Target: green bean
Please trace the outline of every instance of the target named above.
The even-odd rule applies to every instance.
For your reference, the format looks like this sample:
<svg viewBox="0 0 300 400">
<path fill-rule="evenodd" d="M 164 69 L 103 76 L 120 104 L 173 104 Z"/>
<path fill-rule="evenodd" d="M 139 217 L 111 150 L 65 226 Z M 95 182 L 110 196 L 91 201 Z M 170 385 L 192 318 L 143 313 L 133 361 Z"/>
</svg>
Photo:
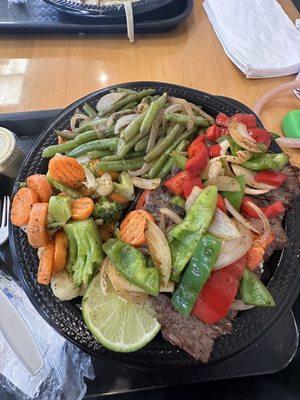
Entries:
<svg viewBox="0 0 300 400">
<path fill-rule="evenodd" d="M 141 157 L 144 155 L 144 152 L 135 152 L 131 154 L 127 154 L 126 159 L 124 160 L 128 160 Z M 116 155 L 109 155 L 102 158 L 101 161 L 116 161 L 121 159 Z"/>
<path fill-rule="evenodd" d="M 149 141 L 149 136 L 147 136 L 139 140 L 139 142 L 137 142 L 134 148 L 135 151 L 142 151 L 146 149 Z"/>
<path fill-rule="evenodd" d="M 164 154 L 160 157 L 154 162 L 153 163 L 150 169 L 147 174 L 147 178 L 152 179 L 158 176 L 160 172 L 169 158 L 169 156 L 168 154 Z"/>
<path fill-rule="evenodd" d="M 121 159 L 125 157 L 126 155 L 135 145 L 135 144 L 144 136 L 140 133 L 133 137 L 127 144 L 124 139 L 121 138 L 117 149 L 117 156 Z"/>
<path fill-rule="evenodd" d="M 61 130 L 56 130 L 55 133 L 62 138 L 67 140 L 71 140 L 75 138 L 77 136 L 71 131 L 67 130 L 59 131 Z"/>
<path fill-rule="evenodd" d="M 138 92 L 135 90 L 127 88 L 120 87 L 116 89 L 117 94 L 118 93 L 122 93 L 126 92 L 128 94 L 135 94 Z"/>
<path fill-rule="evenodd" d="M 44 150 L 42 154 L 42 157 L 45 158 L 53 157 L 56 153 L 65 153 L 69 151 L 72 151 L 77 145 L 78 144 L 74 141 L 76 140 L 70 140 L 65 143 L 54 145 L 49 146 L 45 149 Z"/>
<path fill-rule="evenodd" d="M 138 102 L 136 101 L 134 101 L 130 103 L 123 107 L 122 110 L 126 111 L 128 110 L 132 110 L 133 112 L 133 110 L 138 104 Z"/>
<path fill-rule="evenodd" d="M 92 108 L 94 107 L 91 107 L 89 103 L 84 103 L 83 108 L 83 109 L 86 114 L 87 115 L 91 118 L 93 118 L 97 117 L 97 112 Z"/>
<path fill-rule="evenodd" d="M 89 131 L 87 131 L 82 133 L 77 136 L 76 136 L 74 140 L 77 145 L 76 146 L 92 141 L 96 140 L 101 138 L 97 132 L 93 130 Z"/>
<path fill-rule="evenodd" d="M 164 116 L 166 120 L 177 123 L 182 124 L 188 124 L 190 117 L 187 115 L 172 113 L 165 113 Z M 208 121 L 204 118 L 200 116 L 196 116 L 195 119 L 195 126 L 199 126 L 206 127 L 210 126 L 210 122 Z"/>
<path fill-rule="evenodd" d="M 73 157 L 78 157 L 87 153 L 91 151 L 98 150 L 103 150 L 107 149 L 111 150 L 115 150 L 118 144 L 119 139 L 117 138 L 108 138 L 106 139 L 96 140 L 80 145 L 68 153 L 68 156 Z"/>
<path fill-rule="evenodd" d="M 145 118 L 144 118 L 141 126 L 140 131 L 143 135 L 145 135 L 149 134 L 153 123 L 160 109 L 162 109 L 166 103 L 167 99 L 167 93 L 164 93 L 163 95 L 159 97 L 156 101 L 152 102 L 147 110 Z"/>
<path fill-rule="evenodd" d="M 164 153 L 176 138 L 181 130 L 181 126 L 177 123 L 171 130 L 169 134 L 165 137 L 161 143 L 155 145 L 151 151 L 145 156 L 145 162 L 149 163 L 157 158 Z"/>
<path fill-rule="evenodd" d="M 122 132 L 120 136 L 122 138 L 127 142 L 128 142 L 138 134 L 140 130 L 141 126 L 146 115 L 145 111 L 144 113 L 130 123 Z"/>
<path fill-rule="evenodd" d="M 164 179 L 168 176 L 171 171 L 174 164 L 174 160 L 173 159 L 170 155 L 167 161 L 161 170 L 158 175 L 159 178 Z M 188 146 L 189 145 L 189 141 L 187 140 L 183 140 L 176 148 L 175 150 L 178 152 L 184 151 Z"/>
<path fill-rule="evenodd" d="M 98 159 L 98 158 L 102 159 L 102 158 L 107 156 L 112 155 L 111 151 L 107 150 L 94 150 L 96 151 L 91 151 L 87 152 L 88 157 L 91 159 Z"/>
<path fill-rule="evenodd" d="M 142 99 L 143 97 L 154 94 L 155 93 L 155 89 L 148 89 L 132 94 L 130 94 L 115 103 L 112 104 L 108 109 L 102 110 L 98 110 L 98 114 L 101 116 L 105 115 L 110 114 L 121 109 L 130 103 L 134 101 L 138 101 Z"/>
<path fill-rule="evenodd" d="M 107 119 L 108 118 L 100 118 L 98 117 L 93 120 L 86 122 L 85 120 L 84 122 L 80 127 L 74 130 L 74 132 L 76 135 L 86 131 L 92 130 L 96 127 L 95 126 L 103 125 L 106 123 Z"/>
<path fill-rule="evenodd" d="M 97 166 L 97 170 L 110 171 L 119 171 L 136 170 L 142 167 L 143 163 L 143 159 L 141 156 L 140 158 L 130 159 L 132 160 L 127 160 L 121 159 L 123 160 L 109 161 L 100 161 Z"/>
</svg>

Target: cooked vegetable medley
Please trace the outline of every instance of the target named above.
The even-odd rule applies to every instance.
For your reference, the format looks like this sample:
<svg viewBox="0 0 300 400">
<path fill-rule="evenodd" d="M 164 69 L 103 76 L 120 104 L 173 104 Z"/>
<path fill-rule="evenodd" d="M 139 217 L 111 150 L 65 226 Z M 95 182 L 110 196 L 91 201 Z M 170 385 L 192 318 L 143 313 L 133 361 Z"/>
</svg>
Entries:
<svg viewBox="0 0 300 400">
<path fill-rule="evenodd" d="M 83 314 L 86 324 L 101 344 L 115 351 L 133 351 L 147 344 L 160 329 L 165 338 L 203 362 L 208 361 L 215 340 L 219 335 L 230 332 L 232 320 L 241 309 L 275 306 L 275 301 L 264 283 L 263 262 L 276 250 L 285 247 L 285 234 L 281 225 L 282 216 L 299 191 L 299 172 L 288 164 L 288 155 L 267 153 L 272 141 L 272 134 L 259 127 L 253 114 L 217 115 L 215 120 L 196 104 L 150 89 L 138 91 L 122 88 L 118 89 L 100 98 L 95 107 L 86 103 L 71 118 L 69 127 L 57 132 L 58 143 L 43 150 L 43 157 L 49 159 L 48 173 L 31 175 L 14 196 L 11 213 L 11 223 L 26 230 L 30 245 L 38 249 L 39 265 L 37 280 L 40 285 L 51 285 L 54 294 L 63 302 L 83 295 Z M 181 335 L 190 333 L 189 341 Z"/>
</svg>

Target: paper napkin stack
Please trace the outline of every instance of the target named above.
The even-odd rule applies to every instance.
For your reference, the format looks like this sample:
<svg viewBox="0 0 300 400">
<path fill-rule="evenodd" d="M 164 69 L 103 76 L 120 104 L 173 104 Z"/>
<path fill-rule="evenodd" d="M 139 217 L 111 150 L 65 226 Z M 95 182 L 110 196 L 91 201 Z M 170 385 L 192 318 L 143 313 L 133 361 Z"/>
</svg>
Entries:
<svg viewBox="0 0 300 400">
<path fill-rule="evenodd" d="M 300 33 L 276 0 L 205 0 L 203 4 L 204 8 L 213 27 L 227 55 L 248 78 L 263 78 L 280 76 L 293 74 L 300 71 Z"/>
</svg>

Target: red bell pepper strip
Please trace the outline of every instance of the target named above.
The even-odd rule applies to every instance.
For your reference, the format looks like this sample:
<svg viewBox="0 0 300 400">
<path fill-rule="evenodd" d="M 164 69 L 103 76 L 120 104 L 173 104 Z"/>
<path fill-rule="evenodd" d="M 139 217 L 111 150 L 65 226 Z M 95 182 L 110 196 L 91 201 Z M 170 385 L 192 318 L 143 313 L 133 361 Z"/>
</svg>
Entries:
<svg viewBox="0 0 300 400">
<path fill-rule="evenodd" d="M 196 176 L 198 175 L 200 171 L 204 170 L 208 163 L 208 154 L 206 146 L 202 143 L 199 143 L 198 149 L 196 155 L 195 155 L 191 158 L 187 160 L 185 167 L 186 171 L 192 176 Z"/>
<path fill-rule="evenodd" d="M 266 207 L 260 207 L 260 208 L 266 216 L 268 218 L 270 218 L 280 214 L 284 213 L 285 209 L 283 203 L 280 201 L 276 201 L 276 202 Z M 241 213 L 248 217 L 254 218 L 258 219 L 259 217 L 255 210 L 252 209 L 248 204 L 249 201 L 251 201 L 248 197 L 244 197 L 241 207 Z"/>
<path fill-rule="evenodd" d="M 202 290 L 196 302 L 192 311 L 192 314 L 204 322 L 209 324 L 213 324 L 218 322 L 227 315 L 235 297 L 238 289 L 240 280 L 243 274 L 244 269 L 246 265 L 246 255 L 245 255 L 237 261 L 221 269 L 214 271 Z"/>
<path fill-rule="evenodd" d="M 206 130 L 205 137 L 206 139 L 211 141 L 215 141 L 219 138 L 225 134 L 226 134 L 226 131 L 222 128 L 216 125 L 212 125 Z"/>
<path fill-rule="evenodd" d="M 201 188 L 203 187 L 203 185 L 201 179 L 198 177 L 194 177 L 187 174 L 186 178 L 182 186 L 182 195 L 183 195 L 185 199 L 189 196 L 192 191 L 193 187 L 197 186 Z"/>
<path fill-rule="evenodd" d="M 248 128 L 256 128 L 257 123 L 256 118 L 254 114 L 249 114 L 239 113 L 230 117 L 230 121 L 239 122 L 244 123 L 247 127 Z"/>
<path fill-rule="evenodd" d="M 218 194 L 217 203 L 217 207 L 226 214 L 227 214 L 227 211 L 224 200 L 221 194 Z"/>
<path fill-rule="evenodd" d="M 212 158 L 220 156 L 221 148 L 222 147 L 218 144 L 214 144 L 216 145 L 210 146 L 208 147 L 207 150 L 210 157 Z"/>
<path fill-rule="evenodd" d="M 191 158 L 197 154 L 199 149 L 199 145 L 201 148 L 204 143 L 205 145 L 205 140 L 206 140 L 204 135 L 203 134 L 199 136 L 193 141 L 192 142 L 188 148 L 187 153 L 188 151 L 188 158 Z"/>
<path fill-rule="evenodd" d="M 248 128 L 248 131 L 250 135 L 256 142 L 264 144 L 267 150 L 269 148 L 272 140 L 272 137 L 270 133 L 264 129 L 260 128 Z"/>
<path fill-rule="evenodd" d="M 276 172 L 265 170 L 266 171 L 262 171 L 255 174 L 254 179 L 256 182 L 263 183 L 274 186 L 280 187 L 286 179 L 287 179 L 288 175 L 281 172 Z"/>
<path fill-rule="evenodd" d="M 218 126 L 219 125 L 223 127 L 227 127 L 229 123 L 230 118 L 225 114 L 223 113 L 219 113 L 216 118 L 216 122 Z"/>
<path fill-rule="evenodd" d="M 180 172 L 174 176 L 170 178 L 164 182 L 164 186 L 170 191 L 174 194 L 179 196 L 180 195 L 182 194 L 182 187 L 187 175 L 186 171 L 181 171 L 183 172 Z"/>
</svg>

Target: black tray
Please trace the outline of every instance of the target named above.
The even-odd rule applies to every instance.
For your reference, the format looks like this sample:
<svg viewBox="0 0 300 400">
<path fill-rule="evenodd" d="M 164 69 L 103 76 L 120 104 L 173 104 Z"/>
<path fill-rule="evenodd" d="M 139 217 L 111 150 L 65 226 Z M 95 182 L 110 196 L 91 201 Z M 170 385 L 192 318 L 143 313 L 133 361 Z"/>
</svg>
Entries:
<svg viewBox="0 0 300 400">
<path fill-rule="evenodd" d="M 197 369 L 184 371 L 179 373 L 166 374 L 146 372 L 126 367 L 108 359 L 102 360 L 94 358 L 93 362 L 96 373 L 96 379 L 88 385 L 87 399 L 92 399 L 96 394 L 100 396 L 108 394 L 122 393 L 190 383 L 201 382 L 271 373 L 281 370 L 287 366 L 296 352 L 298 344 L 298 332 L 292 312 L 288 311 L 278 322 L 257 341 L 238 355 L 215 364 L 204 365 Z M 11 114 L 0 114 L 0 125 L 14 131 L 20 138 L 23 149 L 26 153 L 33 142 L 46 124 L 57 115 L 60 110 L 43 111 Z M 10 267 L 11 263 L 8 245 L 6 244 L 0 253 L 6 264 L 6 271 L 13 276 L 14 272 Z M 13 181 L 0 176 L 0 194 L 10 194 Z"/>
<path fill-rule="evenodd" d="M 29 0 L 25 5 L 15 4 L 8 6 L 7 0 L 0 0 L 0 33 L 13 34 L 28 34 L 32 33 L 43 34 L 68 34 L 72 33 L 83 34 L 118 34 L 127 32 L 126 21 L 125 17 L 117 18 L 110 18 L 105 16 L 96 18 L 83 17 L 66 14 L 46 4 L 41 0 Z M 172 5 L 167 5 L 156 10 L 150 12 L 135 16 L 135 33 L 159 33 L 168 31 L 175 28 L 179 24 L 186 19 L 193 9 L 193 0 L 173 0 Z"/>
</svg>

